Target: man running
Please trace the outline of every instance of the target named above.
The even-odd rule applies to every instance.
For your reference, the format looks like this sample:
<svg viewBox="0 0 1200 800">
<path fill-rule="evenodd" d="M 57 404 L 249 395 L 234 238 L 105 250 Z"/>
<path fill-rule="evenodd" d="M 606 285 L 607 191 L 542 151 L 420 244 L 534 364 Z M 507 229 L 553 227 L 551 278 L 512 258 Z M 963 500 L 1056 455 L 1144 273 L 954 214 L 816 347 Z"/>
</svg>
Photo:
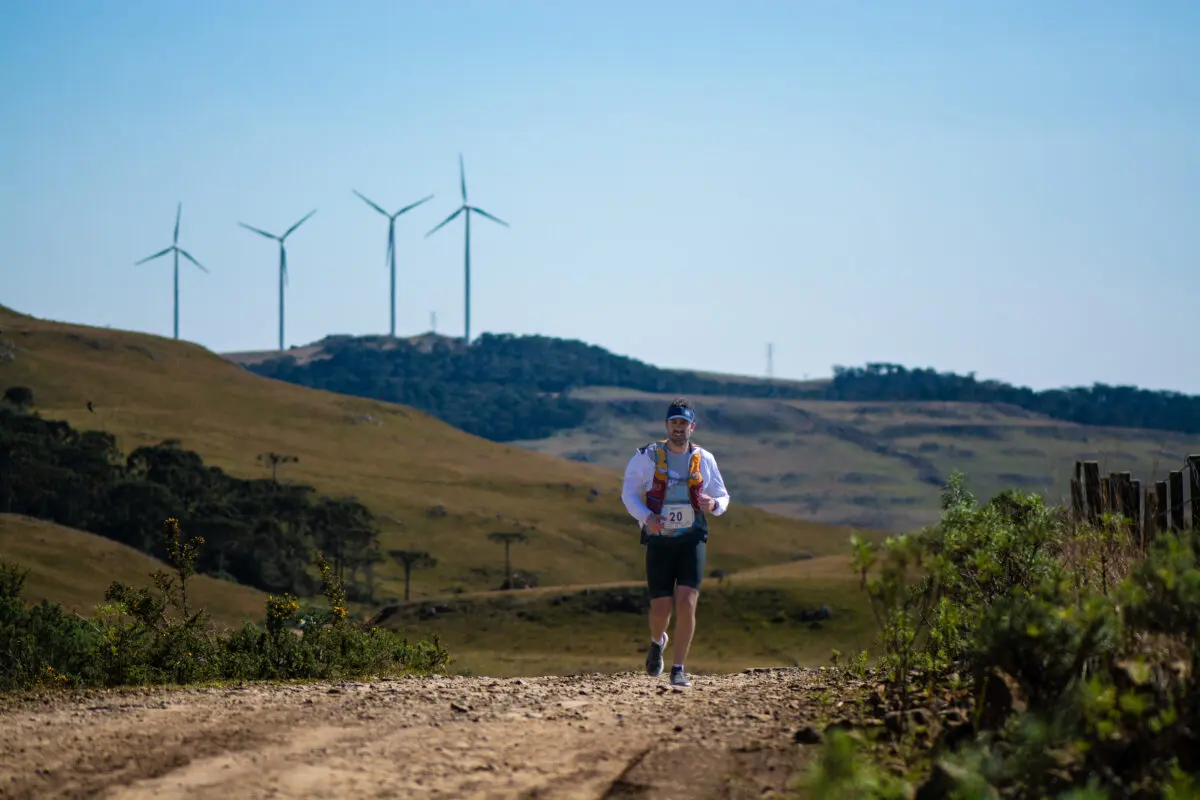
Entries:
<svg viewBox="0 0 1200 800">
<path fill-rule="evenodd" d="M 695 614 L 706 557 L 707 514 L 720 515 L 728 509 L 730 498 L 713 455 L 690 441 L 695 427 L 695 412 L 688 400 L 680 398 L 671 402 L 666 415 L 667 439 L 639 447 L 625 468 L 621 501 L 641 526 L 641 541 L 646 547 L 646 574 L 651 603 L 649 619 L 651 642 L 646 662 L 647 674 L 657 677 L 663 671 L 663 653 L 668 640 L 667 632 L 673 606 L 676 613 L 674 660 L 670 677 L 673 686 L 691 686 L 684 667 L 695 628 Z"/>
</svg>

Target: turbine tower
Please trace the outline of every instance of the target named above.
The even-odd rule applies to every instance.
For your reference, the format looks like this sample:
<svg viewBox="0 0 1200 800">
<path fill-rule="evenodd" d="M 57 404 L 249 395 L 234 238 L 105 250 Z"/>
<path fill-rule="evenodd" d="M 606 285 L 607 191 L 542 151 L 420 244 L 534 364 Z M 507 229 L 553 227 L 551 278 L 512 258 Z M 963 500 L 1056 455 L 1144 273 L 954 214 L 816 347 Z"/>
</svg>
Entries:
<svg viewBox="0 0 1200 800">
<path fill-rule="evenodd" d="M 174 339 L 179 340 L 179 258 L 181 254 L 189 261 L 207 274 L 208 270 L 204 267 L 186 251 L 178 246 L 181 212 L 181 201 L 177 205 L 177 214 L 172 245 L 135 263 L 136 266 L 173 252 L 174 256 Z"/>
<path fill-rule="evenodd" d="M 470 334 L 470 214 L 475 213 L 507 227 L 511 227 L 508 223 L 481 209 L 468 204 L 463 158 L 460 152 L 460 178 L 462 198 L 462 205 L 425 236 L 428 237 L 463 213 L 465 224 L 465 243 L 464 256 L 465 290 L 464 342 L 469 345 L 471 341 Z"/>
<path fill-rule="evenodd" d="M 247 229 L 279 243 L 280 258 L 279 264 L 279 350 L 284 351 L 284 290 L 287 280 L 286 253 L 285 240 L 291 234 L 315 213 L 315 208 L 284 232 L 283 236 L 278 236 L 240 222 L 238 224 Z"/>
<path fill-rule="evenodd" d="M 391 280 L 390 301 L 390 334 L 393 339 L 396 335 L 396 311 L 395 307 L 396 287 L 395 238 L 395 224 L 397 217 L 432 199 L 434 195 L 428 196 L 399 210 L 393 214 L 389 214 L 381 207 L 356 190 L 351 190 L 365 202 L 389 220 L 387 252 L 386 258 L 390 271 Z"/>
</svg>

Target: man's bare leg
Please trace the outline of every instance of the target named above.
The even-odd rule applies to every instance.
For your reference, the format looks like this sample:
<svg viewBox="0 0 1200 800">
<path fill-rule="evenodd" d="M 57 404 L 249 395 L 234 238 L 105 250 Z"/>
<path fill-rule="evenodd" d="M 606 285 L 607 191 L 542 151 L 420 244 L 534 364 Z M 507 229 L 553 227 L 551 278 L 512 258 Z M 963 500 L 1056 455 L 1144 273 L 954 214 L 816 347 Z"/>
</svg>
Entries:
<svg viewBox="0 0 1200 800">
<path fill-rule="evenodd" d="M 676 615 L 674 634 L 674 664 L 683 665 L 688 655 L 695 628 L 696 612 L 699 590 L 695 588 L 683 586 L 677 586 L 675 590 L 674 603 Z"/>
<path fill-rule="evenodd" d="M 664 634 L 669 626 L 672 609 L 673 597 L 667 597 L 651 599 L 651 606 L 649 618 L 649 623 L 652 641 L 661 643 Z"/>
</svg>

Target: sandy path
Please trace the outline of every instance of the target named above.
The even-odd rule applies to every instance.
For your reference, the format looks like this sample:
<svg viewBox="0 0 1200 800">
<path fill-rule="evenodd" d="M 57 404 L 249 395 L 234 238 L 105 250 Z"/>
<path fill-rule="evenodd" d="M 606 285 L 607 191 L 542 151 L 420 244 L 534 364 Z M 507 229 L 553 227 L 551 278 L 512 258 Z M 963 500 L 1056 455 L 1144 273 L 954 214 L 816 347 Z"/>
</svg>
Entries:
<svg viewBox="0 0 1200 800">
<path fill-rule="evenodd" d="M 369 798 L 380 797 L 489 798 L 762 797 L 767 788 L 783 789 L 804 755 L 791 737 L 804 718 L 807 699 L 826 676 L 813 670 L 781 669 L 722 676 L 696 676 L 690 690 L 672 690 L 666 680 L 635 674 L 508 679 L 446 677 L 280 686 L 185 690 L 133 690 L 20 701 L 0 711 L 0 797 L 209 798 Z"/>
</svg>

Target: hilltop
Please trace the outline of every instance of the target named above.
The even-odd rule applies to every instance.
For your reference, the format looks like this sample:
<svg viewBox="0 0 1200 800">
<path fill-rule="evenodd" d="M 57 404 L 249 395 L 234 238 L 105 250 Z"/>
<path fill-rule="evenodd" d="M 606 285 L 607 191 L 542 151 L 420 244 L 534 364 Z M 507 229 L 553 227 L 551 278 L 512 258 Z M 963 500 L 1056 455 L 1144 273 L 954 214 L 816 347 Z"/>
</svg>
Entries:
<svg viewBox="0 0 1200 800">
<path fill-rule="evenodd" d="M 256 375 L 197 345 L 149 335 L 45 321 L 0 308 L 0 384 L 31 388 L 36 412 L 46 420 L 61 420 L 77 430 L 109 433 L 124 456 L 144 446 L 157 455 L 192 464 L 190 452 L 204 462 L 190 469 L 219 470 L 250 490 L 273 474 L 259 457 L 271 453 L 298 457 L 298 462 L 278 465 L 279 484 L 310 484 L 318 496 L 352 498 L 370 510 L 378 530 L 378 552 L 383 555 L 370 576 L 376 601 L 403 596 L 402 569 L 385 554 L 394 549 L 426 550 L 438 561 L 435 568 L 413 572 L 412 598 L 499 588 L 503 578 L 503 547 L 486 539 L 490 531 L 522 531 L 530 540 L 513 548 L 513 562 L 525 581 L 543 585 L 638 580 L 643 572 L 636 530 L 618 500 L 620 476 L 613 469 L 566 460 L 470 435 L 411 407 L 314 390 Z M 806 552 L 818 555 L 844 551 L 848 531 L 836 527 L 796 521 L 742 505 L 722 522 L 723 537 L 709 548 L 712 567 L 738 569 L 786 561 Z M 170 448 L 156 448 L 164 440 L 177 440 Z"/>
<path fill-rule="evenodd" d="M 459 339 L 428 334 L 410 339 L 337 336 L 283 353 L 230 354 L 249 371 L 296 384 L 409 404 L 480 437 L 619 470 L 629 458 L 629 443 L 661 437 L 660 409 L 673 395 L 686 394 L 698 403 L 697 440 L 718 452 L 731 491 L 746 502 L 799 519 L 898 531 L 934 522 L 939 489 L 953 469 L 967 472 L 973 489 L 986 497 L 1009 486 L 1033 489 L 1057 499 L 1065 494 L 1074 459 L 1099 459 L 1104 469 L 1133 471 L 1144 480 L 1162 476 L 1200 446 L 1200 397 L 1106 385 L 1038 392 L 993 381 L 890 364 L 834 369 L 830 379 L 800 382 L 692 372 L 658 367 L 583 342 L 540 336 L 483 335 L 467 349 Z"/>
</svg>

